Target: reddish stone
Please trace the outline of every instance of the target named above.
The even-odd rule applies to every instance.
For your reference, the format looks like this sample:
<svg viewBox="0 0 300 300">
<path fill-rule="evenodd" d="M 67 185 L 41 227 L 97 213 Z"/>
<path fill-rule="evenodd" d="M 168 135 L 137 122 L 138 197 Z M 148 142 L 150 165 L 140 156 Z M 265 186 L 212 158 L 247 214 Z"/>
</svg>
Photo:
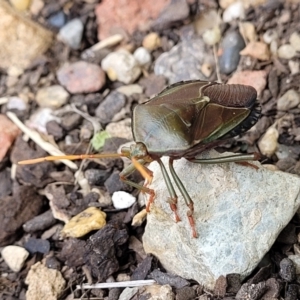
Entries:
<svg viewBox="0 0 300 300">
<path fill-rule="evenodd" d="M 0 146 L 1 144 L 0 151 L 0 162 L 4 158 L 8 150 L 11 146 L 15 139 L 18 135 L 20 132 L 19 128 L 4 115 L 0 113 Z"/>
<path fill-rule="evenodd" d="M 257 71 L 250 71 L 246 70 L 248 71 L 243 71 L 235 72 L 232 77 L 228 80 L 227 84 L 242 84 L 252 86 L 257 90 L 258 96 L 260 96 L 265 87 L 267 82 L 266 79 L 267 75 L 268 75 L 267 71 L 263 70 Z"/>
<path fill-rule="evenodd" d="M 163 9 L 171 0 L 159 0 L 161 1 L 145 0 L 142 1 L 138 0 L 103 0 L 96 8 L 96 12 L 97 20 L 99 25 L 98 32 L 98 36 L 99 40 L 103 39 L 118 31 L 119 28 L 126 30 L 130 34 L 140 27 L 146 24 L 152 19 L 153 20 L 157 18 L 159 14 Z"/>
<path fill-rule="evenodd" d="M 106 80 L 105 73 L 101 68 L 101 67 L 95 64 L 88 63 L 84 61 L 79 61 L 74 63 L 67 65 L 62 66 L 57 72 L 57 77 L 60 84 L 64 86 L 69 92 L 74 94 L 79 93 L 86 93 L 95 92 L 101 89 L 105 83 Z"/>
</svg>

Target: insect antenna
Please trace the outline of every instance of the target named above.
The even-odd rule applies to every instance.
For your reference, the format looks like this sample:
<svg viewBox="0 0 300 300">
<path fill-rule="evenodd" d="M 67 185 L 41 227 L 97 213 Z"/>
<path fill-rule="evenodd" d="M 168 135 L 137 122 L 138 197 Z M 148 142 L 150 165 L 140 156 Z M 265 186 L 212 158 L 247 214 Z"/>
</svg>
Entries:
<svg viewBox="0 0 300 300">
<path fill-rule="evenodd" d="M 101 154 L 84 154 L 74 155 L 54 156 L 48 156 L 34 159 L 30 159 L 21 161 L 18 162 L 19 165 L 23 165 L 34 164 L 47 161 L 67 160 L 81 160 L 86 159 L 105 158 L 123 157 L 127 157 L 127 155 L 122 153 L 123 154 L 113 153 L 103 153 Z"/>
</svg>

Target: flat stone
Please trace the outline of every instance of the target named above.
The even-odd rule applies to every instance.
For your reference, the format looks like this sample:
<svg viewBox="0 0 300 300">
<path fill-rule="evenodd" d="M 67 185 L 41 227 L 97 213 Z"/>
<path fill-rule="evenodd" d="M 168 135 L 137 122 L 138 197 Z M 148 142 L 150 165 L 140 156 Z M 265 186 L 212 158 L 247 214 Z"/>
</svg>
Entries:
<svg viewBox="0 0 300 300">
<path fill-rule="evenodd" d="M 174 168 L 194 202 L 194 218 L 198 238 L 192 238 L 192 232 L 186 214 L 188 209 L 179 193 L 178 214 L 182 221 L 177 223 L 174 220 L 174 216 L 167 201 L 170 197 L 157 163 L 153 162 L 149 167 L 154 173 L 154 178 L 152 183 L 149 187 L 155 190 L 156 196 L 154 203 L 150 206 L 143 242 L 145 251 L 157 257 L 167 271 L 189 279 L 193 279 L 212 290 L 219 276 L 234 273 L 240 274 L 243 279 L 250 274 L 270 248 L 283 228 L 288 224 L 300 205 L 300 177 L 278 171 L 274 172 L 264 168 L 257 162 L 251 162 L 251 164 L 258 166 L 258 170 L 232 163 L 207 165 L 192 163 L 182 159 L 174 161 Z M 202 155 L 203 158 L 230 155 L 226 153 L 220 154 L 213 150 Z M 163 158 L 165 164 L 168 158 Z"/>
</svg>

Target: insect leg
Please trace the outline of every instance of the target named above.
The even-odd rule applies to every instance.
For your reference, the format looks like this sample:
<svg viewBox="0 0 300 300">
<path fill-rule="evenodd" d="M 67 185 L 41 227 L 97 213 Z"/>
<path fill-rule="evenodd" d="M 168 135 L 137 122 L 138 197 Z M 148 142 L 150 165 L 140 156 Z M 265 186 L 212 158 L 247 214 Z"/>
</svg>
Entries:
<svg viewBox="0 0 300 300">
<path fill-rule="evenodd" d="M 246 161 L 255 161 L 260 159 L 261 158 L 260 154 L 255 152 L 256 153 L 248 154 L 240 154 L 227 156 L 215 158 L 201 159 L 188 159 L 189 161 L 194 163 L 209 164 L 223 163 L 234 162 L 239 164 L 249 166 L 257 169 L 259 168 L 255 165 L 249 163 Z"/>
<path fill-rule="evenodd" d="M 194 208 L 194 204 L 191 198 L 185 188 L 182 182 L 175 171 L 173 164 L 173 160 L 171 157 L 169 160 L 169 166 L 170 172 L 174 180 L 184 199 L 186 204 L 187 205 L 189 209 L 187 213 L 188 218 L 190 225 L 192 229 L 192 234 L 194 238 L 197 238 L 197 233 L 195 227 L 195 222 L 193 216 Z"/>
<path fill-rule="evenodd" d="M 149 194 L 150 198 L 149 199 L 146 207 L 146 211 L 149 212 L 151 203 L 153 203 L 155 197 L 155 193 L 154 190 L 147 187 L 143 185 L 138 184 L 126 178 L 136 170 L 136 168 L 134 164 L 131 164 L 123 170 L 120 174 L 120 179 L 125 183 L 136 188 L 145 193 Z M 143 159 L 137 161 L 140 166 L 143 167 L 148 174 L 152 174 L 152 172 L 147 168 L 143 165 L 146 163 Z"/>
<path fill-rule="evenodd" d="M 168 190 L 170 195 L 169 203 L 170 205 L 171 210 L 174 212 L 176 222 L 180 221 L 180 219 L 177 212 L 177 203 L 178 197 L 173 186 L 169 176 L 165 167 L 162 161 L 158 157 L 157 162 L 159 163 L 162 173 L 164 179 Z"/>
</svg>

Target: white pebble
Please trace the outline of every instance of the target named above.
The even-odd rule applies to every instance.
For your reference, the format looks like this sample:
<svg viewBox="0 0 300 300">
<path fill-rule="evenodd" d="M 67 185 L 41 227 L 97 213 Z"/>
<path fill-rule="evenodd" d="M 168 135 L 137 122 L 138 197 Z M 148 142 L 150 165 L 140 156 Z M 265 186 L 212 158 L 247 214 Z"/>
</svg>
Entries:
<svg viewBox="0 0 300 300">
<path fill-rule="evenodd" d="M 294 75 L 300 72 L 300 65 L 298 61 L 289 60 L 288 63 L 291 73 L 291 75 Z"/>
<path fill-rule="evenodd" d="M 292 45 L 288 44 L 283 44 L 285 45 L 280 46 L 277 53 L 278 53 L 278 57 L 285 59 L 289 59 L 293 58 L 296 54 L 296 51 Z"/>
<path fill-rule="evenodd" d="M 145 66 L 150 65 L 151 61 L 151 56 L 147 49 L 143 47 L 138 47 L 133 54 L 134 58 L 135 58 L 139 65 L 144 67 Z"/>
<path fill-rule="evenodd" d="M 245 15 L 244 5 L 243 5 L 242 1 L 238 1 L 231 4 L 231 5 L 226 8 L 223 14 L 223 21 L 226 22 L 230 22 L 234 20 L 235 19 L 244 19 Z"/>
<path fill-rule="evenodd" d="M 114 192 L 113 196 L 112 194 L 112 198 L 113 206 L 117 209 L 123 209 L 128 208 L 133 205 L 136 201 L 136 198 L 134 197 L 130 194 L 126 192 L 122 191 L 117 191 L 119 192 Z"/>
<path fill-rule="evenodd" d="M 295 32 L 291 34 L 289 41 L 292 46 L 296 51 L 300 51 L 300 34 L 299 34 L 296 32 Z"/>
<path fill-rule="evenodd" d="M 281 111 L 287 111 L 299 105 L 300 103 L 300 96 L 298 92 L 293 89 L 290 89 L 278 99 L 277 104 L 277 109 Z"/>
<path fill-rule="evenodd" d="M 278 39 L 278 34 L 276 30 L 272 29 L 268 29 L 263 35 L 263 39 L 265 43 L 270 44 L 271 44 L 271 42 Z"/>
<path fill-rule="evenodd" d="M 13 96 L 14 97 L 10 97 L 7 104 L 7 109 L 10 110 L 14 110 L 14 109 L 22 111 L 27 109 L 27 103 L 22 98 Z"/>
<path fill-rule="evenodd" d="M 262 154 L 268 156 L 272 156 L 275 152 L 277 150 L 278 144 L 278 140 L 279 134 L 276 128 L 272 127 L 270 127 L 263 136 L 258 143 L 258 146 Z"/>
<path fill-rule="evenodd" d="M 102 69 L 107 73 L 108 77 L 112 80 L 117 80 L 126 84 L 132 83 L 138 78 L 141 73 L 141 69 L 138 63 L 132 54 L 125 50 L 122 49 L 115 52 L 109 54 L 102 60 L 101 65 Z"/>
<path fill-rule="evenodd" d="M 29 255 L 29 252 L 25 249 L 21 247 L 12 245 L 10 246 L 5 246 L 1 252 L 2 257 L 10 269 L 15 272 L 19 272 L 22 268 L 26 260 Z"/>
<path fill-rule="evenodd" d="M 216 44 L 220 41 L 221 37 L 221 32 L 218 26 L 216 26 L 213 28 L 205 31 L 203 35 L 203 39 L 206 44 L 212 46 Z"/>
</svg>

